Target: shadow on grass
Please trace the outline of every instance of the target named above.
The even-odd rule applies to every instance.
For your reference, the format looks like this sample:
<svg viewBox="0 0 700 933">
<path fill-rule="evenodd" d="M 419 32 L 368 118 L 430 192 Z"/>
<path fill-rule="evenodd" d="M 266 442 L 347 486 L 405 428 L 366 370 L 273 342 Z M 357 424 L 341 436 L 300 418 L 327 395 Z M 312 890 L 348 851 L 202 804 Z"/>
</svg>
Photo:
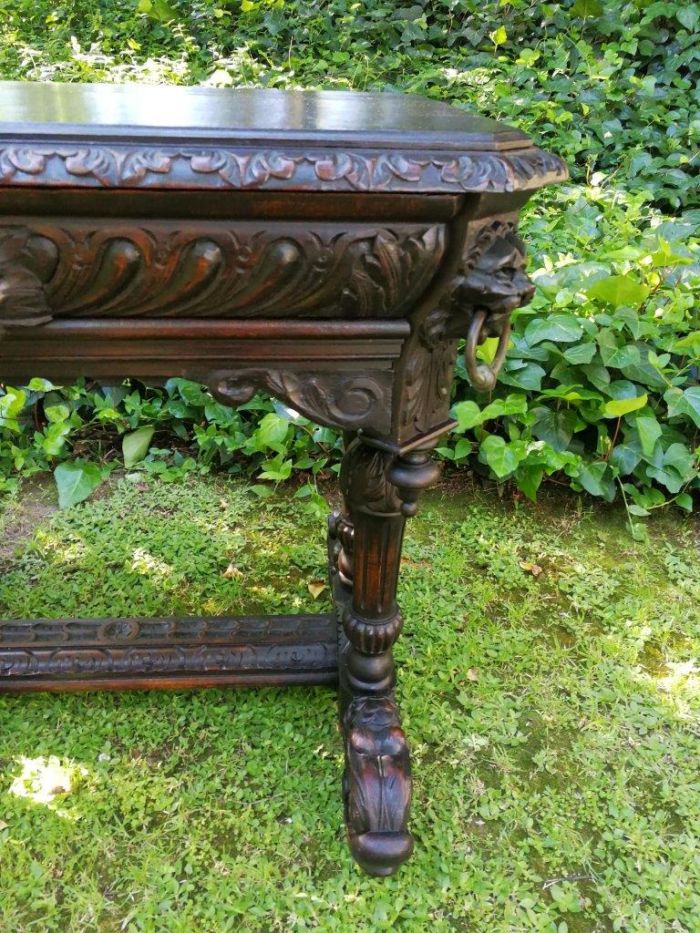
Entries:
<svg viewBox="0 0 700 933">
<path fill-rule="evenodd" d="M 675 573 L 691 526 L 669 523 L 652 529 L 649 547 L 627 539 L 618 514 L 545 504 L 536 510 L 452 491 L 432 493 L 407 536 L 401 597 L 407 627 L 397 647 L 402 710 L 414 751 L 416 855 L 397 877 L 379 883 L 362 876 L 350 862 L 343 839 L 340 779 L 342 753 L 332 691 L 315 689 L 0 698 L 4 882 L 14 894 L 1 915 L 11 930 L 37 918 L 53 929 L 255 930 L 300 929 L 512 930 L 557 928 L 565 922 L 568 930 L 690 928 L 698 910 L 697 684 L 691 663 L 700 641 L 692 568 L 685 584 Z M 6 615 L 147 614 L 320 610 L 307 585 L 324 574 L 323 523 L 287 501 L 257 502 L 242 486 L 198 479 L 182 486 L 120 484 L 109 498 L 45 519 L 5 565 L 0 599 Z M 46 786 L 51 770 L 80 775 L 64 794 Z"/>
</svg>

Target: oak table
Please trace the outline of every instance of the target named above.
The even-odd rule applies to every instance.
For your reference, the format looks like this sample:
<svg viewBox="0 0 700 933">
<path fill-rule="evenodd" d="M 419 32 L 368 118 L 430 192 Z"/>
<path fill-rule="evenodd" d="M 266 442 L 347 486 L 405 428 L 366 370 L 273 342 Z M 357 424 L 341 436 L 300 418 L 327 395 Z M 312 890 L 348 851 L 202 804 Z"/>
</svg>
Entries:
<svg viewBox="0 0 700 933">
<path fill-rule="evenodd" d="M 346 751 L 345 810 L 351 852 L 367 872 L 388 876 L 411 854 L 409 755 L 395 699 L 392 647 L 403 625 L 395 594 L 405 519 L 415 513 L 418 494 L 437 477 L 429 452 L 450 426 L 450 394 L 459 339 L 465 338 L 466 368 L 478 389 L 489 390 L 507 349 L 510 313 L 532 294 L 516 229 L 519 210 L 535 189 L 567 176 L 561 160 L 536 148 L 522 132 L 435 101 L 397 94 L 46 84 L 0 82 L 0 378 L 16 385 L 38 375 L 63 384 L 83 375 L 104 381 L 132 377 L 149 383 L 176 376 L 202 381 L 224 404 L 243 404 L 258 390 L 272 394 L 315 422 L 344 431 L 345 447 L 341 476 L 344 510 L 329 521 L 329 560 L 334 612 L 312 616 L 14 620 L 0 623 L 0 691 L 28 691 L 280 684 L 339 684 L 341 721 Z M 493 365 L 477 363 L 475 347 L 489 335 L 500 339 Z"/>
</svg>

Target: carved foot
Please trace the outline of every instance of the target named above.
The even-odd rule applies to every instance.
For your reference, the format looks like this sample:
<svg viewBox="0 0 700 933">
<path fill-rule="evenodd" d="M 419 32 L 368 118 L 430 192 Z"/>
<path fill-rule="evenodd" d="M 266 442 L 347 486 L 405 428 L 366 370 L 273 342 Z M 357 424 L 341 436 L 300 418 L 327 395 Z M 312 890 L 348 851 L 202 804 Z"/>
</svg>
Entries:
<svg viewBox="0 0 700 933">
<path fill-rule="evenodd" d="M 405 736 L 401 728 L 397 705 L 391 697 L 360 696 L 351 700 L 343 717 L 346 752 L 346 768 L 344 778 L 345 809 L 350 849 L 356 860 L 367 873 L 376 876 L 390 876 L 410 857 L 414 841 L 406 828 L 411 794 L 410 759 Z"/>
</svg>

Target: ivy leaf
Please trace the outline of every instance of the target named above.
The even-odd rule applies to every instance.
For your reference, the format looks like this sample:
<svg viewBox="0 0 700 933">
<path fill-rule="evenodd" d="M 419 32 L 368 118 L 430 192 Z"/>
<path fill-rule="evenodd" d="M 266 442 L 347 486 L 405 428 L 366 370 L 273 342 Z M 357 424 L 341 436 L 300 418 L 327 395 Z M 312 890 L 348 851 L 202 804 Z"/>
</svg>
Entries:
<svg viewBox="0 0 700 933">
<path fill-rule="evenodd" d="M 612 275 L 597 281 L 585 292 L 590 298 L 599 300 L 609 304 L 616 308 L 625 306 L 630 307 L 639 307 L 649 294 L 649 289 L 630 275 Z"/>
<path fill-rule="evenodd" d="M 571 9 L 571 13 L 576 16 L 580 16 L 584 18 L 603 16 L 604 9 L 599 0 L 576 0 Z"/>
<path fill-rule="evenodd" d="M 572 439 L 577 419 L 576 413 L 570 409 L 558 411 L 542 406 L 536 408 L 531 412 L 537 417 L 532 426 L 532 433 L 540 440 L 544 441 L 557 451 L 561 452 L 567 449 Z"/>
<path fill-rule="evenodd" d="M 470 400 L 457 403 L 453 409 L 453 415 L 456 419 L 458 423 L 457 430 L 461 432 L 469 429 L 480 424 L 483 420 L 481 411 L 478 405 Z"/>
<path fill-rule="evenodd" d="M 528 362 L 523 366 L 502 371 L 499 377 L 499 381 L 507 385 L 511 385 L 526 390 L 532 390 L 537 391 L 541 388 L 542 380 L 546 374 L 544 369 L 536 363 Z"/>
<path fill-rule="evenodd" d="M 638 517 L 647 517 L 651 514 L 648 510 L 641 506 L 640 506 L 633 503 L 628 506 L 629 513 Z"/>
<path fill-rule="evenodd" d="M 512 473 L 517 467 L 521 459 L 502 437 L 495 435 L 489 435 L 482 442 L 480 448 L 480 460 L 488 465 L 500 480 Z"/>
<path fill-rule="evenodd" d="M 684 484 L 694 475 L 694 458 L 688 447 L 680 443 L 673 443 L 664 451 L 661 464 L 655 456 L 653 463 L 647 467 L 646 473 L 648 477 L 656 480 L 667 488 L 672 495 L 679 493 Z"/>
<path fill-rule="evenodd" d="M 667 403 L 668 407 L 668 417 L 671 418 L 681 415 L 685 415 L 691 419 L 697 427 L 700 427 L 700 386 L 693 386 L 682 391 L 676 387 L 669 389 L 664 395 L 664 399 Z"/>
<path fill-rule="evenodd" d="M 632 441 L 626 441 L 614 447 L 611 454 L 610 459 L 611 464 L 616 467 L 621 475 L 629 475 L 637 466 L 641 460 L 640 446 L 636 439 Z"/>
<path fill-rule="evenodd" d="M 472 448 L 472 442 L 466 438 L 460 438 L 455 445 L 454 454 L 455 461 L 461 459 L 471 454 Z"/>
<path fill-rule="evenodd" d="M 477 348 L 476 354 L 477 358 L 487 363 L 493 362 L 499 345 L 499 338 L 493 337 L 484 340 Z"/>
<path fill-rule="evenodd" d="M 661 437 L 662 430 L 660 425 L 654 416 L 643 416 L 639 415 L 635 420 L 634 424 L 638 433 L 642 450 L 645 456 L 650 457 L 652 454 L 657 441 Z"/>
<path fill-rule="evenodd" d="M 592 341 L 578 344 L 566 349 L 563 354 L 565 359 L 572 364 L 587 364 L 591 362 L 596 354 L 597 350 L 596 344 Z"/>
<path fill-rule="evenodd" d="M 600 461 L 599 462 L 582 464 L 576 479 L 584 489 L 592 495 L 604 498 L 607 501 L 613 501 L 615 494 L 614 481 L 609 471 L 609 467 L 606 462 Z"/>
<path fill-rule="evenodd" d="M 269 448 L 277 450 L 281 453 L 283 443 L 286 438 L 289 427 L 289 423 L 286 419 L 275 413 L 268 413 L 261 420 L 258 428 L 255 433 L 255 438 L 262 448 Z"/>
<path fill-rule="evenodd" d="M 481 419 L 482 423 L 486 421 L 504 416 L 521 414 L 525 414 L 527 410 L 527 400 L 525 395 L 512 393 L 505 398 L 500 398 L 496 399 L 488 405 L 481 414 Z"/>
<path fill-rule="evenodd" d="M 680 443 L 673 443 L 667 449 L 664 454 L 664 464 L 673 467 L 684 479 L 689 477 L 693 470 L 693 455 L 687 446 Z"/>
<path fill-rule="evenodd" d="M 58 491 L 59 507 L 63 509 L 70 507 L 86 499 L 102 481 L 102 472 L 97 464 L 84 461 L 78 461 L 59 464 L 54 471 L 54 476 Z"/>
<path fill-rule="evenodd" d="M 18 426 L 16 420 L 17 416 L 22 412 L 27 400 L 26 393 L 21 389 L 6 386 L 4 395 L 0 396 L 0 426 L 18 430 Z"/>
<path fill-rule="evenodd" d="M 677 494 L 684 485 L 683 479 L 675 469 L 670 469 L 662 467 L 648 466 L 646 472 L 648 478 L 654 479 L 659 483 L 667 488 L 669 492 L 673 495 Z"/>
<path fill-rule="evenodd" d="M 532 501 L 536 503 L 537 491 L 543 479 L 544 471 L 543 467 L 532 465 L 522 465 L 517 468 L 516 478 L 519 489 Z"/>
<path fill-rule="evenodd" d="M 583 330 L 581 322 L 573 315 L 552 315 L 541 318 L 536 318 L 527 325 L 524 335 L 528 343 L 535 344 L 547 340 L 557 343 L 573 343 L 581 337 Z"/>
<path fill-rule="evenodd" d="M 281 454 L 271 460 L 263 462 L 263 469 L 259 474 L 259 478 L 280 482 L 289 478 L 291 474 L 293 462 L 291 459 L 283 459 L 283 455 Z"/>
<path fill-rule="evenodd" d="M 165 0 L 139 0 L 137 7 L 137 11 L 142 14 L 145 14 L 164 23 L 171 21 L 177 18 L 177 11 Z"/>
<path fill-rule="evenodd" d="M 48 392 L 56 388 L 50 381 L 42 378 L 35 377 L 30 380 L 28 387 L 31 392 Z"/>
<path fill-rule="evenodd" d="M 643 395 L 631 398 L 615 399 L 606 402 L 603 408 L 603 416 L 612 418 L 619 417 L 646 406 L 648 400 L 648 396 L 645 392 Z"/>
<path fill-rule="evenodd" d="M 662 374 L 652 364 L 649 358 L 650 352 L 650 348 L 644 344 L 640 343 L 636 345 L 640 353 L 640 361 L 624 367 L 622 370 L 624 375 L 629 379 L 639 382 L 648 387 L 658 389 L 664 389 L 667 383 Z"/>
<path fill-rule="evenodd" d="M 580 367 L 592 385 L 601 392 L 606 392 L 611 380 L 610 375 L 607 369 L 597 360 L 587 365 Z"/>
<path fill-rule="evenodd" d="M 607 394 L 613 399 L 617 400 L 637 398 L 640 394 L 640 387 L 628 380 L 616 380 L 611 382 L 607 389 Z"/>
<path fill-rule="evenodd" d="M 641 359 L 639 348 L 633 344 L 618 346 L 614 334 L 609 330 L 602 330 L 598 336 L 598 341 L 600 348 L 601 357 L 605 366 L 610 366 L 615 368 L 622 369 L 640 363 Z"/>
<path fill-rule="evenodd" d="M 147 455 L 154 432 L 154 426 L 150 425 L 145 425 L 125 435 L 122 440 L 122 450 L 125 468 L 129 469 L 144 459 Z"/>
<path fill-rule="evenodd" d="M 686 6 L 681 5 L 676 12 L 676 18 L 691 34 L 695 32 L 697 26 L 700 21 L 700 8 L 696 3 Z"/>
</svg>

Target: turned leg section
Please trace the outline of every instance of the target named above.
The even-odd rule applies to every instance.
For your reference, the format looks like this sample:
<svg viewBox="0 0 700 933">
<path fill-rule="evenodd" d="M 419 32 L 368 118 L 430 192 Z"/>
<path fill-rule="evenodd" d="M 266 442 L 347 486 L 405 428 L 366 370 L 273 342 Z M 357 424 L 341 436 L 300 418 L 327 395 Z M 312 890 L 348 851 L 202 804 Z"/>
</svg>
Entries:
<svg viewBox="0 0 700 933">
<path fill-rule="evenodd" d="M 396 595 L 405 518 L 415 513 L 415 503 L 420 491 L 435 480 L 438 471 L 424 450 L 398 458 L 353 439 L 347 448 L 341 473 L 345 510 L 331 520 L 331 546 L 335 601 L 342 626 L 339 664 L 341 721 L 345 739 L 346 763 L 344 786 L 347 827 L 351 852 L 363 868 L 372 875 L 391 875 L 410 855 L 414 844 L 407 827 L 411 793 L 410 757 L 393 692 L 395 677 L 392 649 L 403 625 Z"/>
</svg>

